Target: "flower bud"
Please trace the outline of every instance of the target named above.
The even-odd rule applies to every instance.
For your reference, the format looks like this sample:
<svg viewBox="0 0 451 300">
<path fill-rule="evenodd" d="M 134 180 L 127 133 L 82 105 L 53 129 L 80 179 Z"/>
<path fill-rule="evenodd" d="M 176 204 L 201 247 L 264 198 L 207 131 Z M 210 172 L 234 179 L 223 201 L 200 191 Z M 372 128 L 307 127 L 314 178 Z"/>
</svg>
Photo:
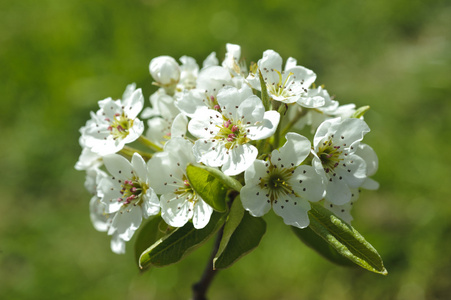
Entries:
<svg viewBox="0 0 451 300">
<path fill-rule="evenodd" d="M 177 84 L 180 79 L 180 68 L 176 60 L 169 56 L 160 56 L 151 60 L 149 66 L 149 70 L 151 75 L 158 84 L 162 86 L 168 86 Z"/>
</svg>

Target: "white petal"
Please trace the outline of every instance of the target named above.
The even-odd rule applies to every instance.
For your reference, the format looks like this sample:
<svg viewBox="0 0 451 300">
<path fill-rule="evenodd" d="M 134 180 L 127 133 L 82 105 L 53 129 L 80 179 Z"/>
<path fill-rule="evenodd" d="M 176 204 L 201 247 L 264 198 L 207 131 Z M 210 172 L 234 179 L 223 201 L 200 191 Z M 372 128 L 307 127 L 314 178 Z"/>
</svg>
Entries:
<svg viewBox="0 0 451 300">
<path fill-rule="evenodd" d="M 375 174 L 378 168 L 378 158 L 375 152 L 370 146 L 366 144 L 360 143 L 356 150 L 355 154 L 361 157 L 366 163 L 366 174 L 367 176 L 371 176 Z"/>
<path fill-rule="evenodd" d="M 338 126 L 339 123 L 341 119 L 339 118 L 334 118 L 336 119 L 332 119 L 326 120 L 322 123 L 318 127 L 314 137 L 313 143 L 315 148 L 315 151 L 318 151 L 318 147 L 319 147 L 321 143 L 328 139 L 328 136 L 335 133 L 335 131 L 336 131 L 334 127 Z"/>
<path fill-rule="evenodd" d="M 249 122 L 249 124 L 254 124 L 263 121 L 263 117 L 265 112 L 265 109 L 261 100 L 261 99 L 254 95 L 251 95 L 240 103 L 237 110 L 237 117 L 245 124 Z"/>
<path fill-rule="evenodd" d="M 116 232 L 119 236 L 119 237 L 125 241 L 129 241 L 135 232 L 139 227 L 142 221 L 142 212 L 140 206 L 129 206 L 129 208 L 124 209 L 117 213 L 114 218 L 110 229 L 115 228 L 114 232 Z M 111 229 L 108 233 L 110 234 Z"/>
<path fill-rule="evenodd" d="M 112 175 L 117 179 L 127 179 L 130 177 L 132 171 L 132 167 L 129 161 L 125 158 L 119 155 L 115 154 L 110 154 L 112 155 L 108 155 L 103 158 L 105 166 L 111 175 Z"/>
<path fill-rule="evenodd" d="M 148 129 L 146 133 L 146 137 L 153 142 L 161 145 L 164 140 L 165 142 L 165 137 L 167 137 L 166 135 L 170 133 L 170 125 L 168 121 L 167 120 L 160 117 L 156 117 L 152 118 L 147 121 Z"/>
<path fill-rule="evenodd" d="M 293 57 L 289 57 L 286 62 L 285 69 L 285 70 L 296 67 L 297 63 L 297 60 L 294 58 Z"/>
<path fill-rule="evenodd" d="M 316 173 L 313 167 L 303 165 L 296 168 L 290 180 L 290 184 L 295 192 L 303 198 L 309 201 L 314 202 L 321 200 L 323 197 L 325 189 L 321 176 Z"/>
<path fill-rule="evenodd" d="M 197 80 L 197 84 L 196 88 L 203 90 L 211 91 L 215 90 L 219 91 L 225 85 L 229 85 L 232 83 L 231 80 L 230 72 L 226 69 L 220 66 L 212 66 L 201 70 Z"/>
<path fill-rule="evenodd" d="M 93 225 L 96 230 L 99 231 L 103 232 L 107 231 L 109 224 L 108 220 L 108 216 L 105 212 L 105 206 L 100 200 L 97 196 L 93 196 L 90 201 L 89 207 L 90 209 L 90 218 Z"/>
<path fill-rule="evenodd" d="M 124 144 L 130 143 L 136 140 L 141 136 L 144 131 L 144 122 L 136 118 L 133 122 L 133 126 L 130 128 L 128 133 L 123 140 L 122 140 Z"/>
<path fill-rule="evenodd" d="M 257 217 L 263 216 L 265 214 L 271 209 L 271 204 L 269 198 L 269 196 L 266 191 L 262 189 L 257 185 L 251 185 L 247 184 L 240 190 L 240 196 L 243 206 L 252 216 Z"/>
<path fill-rule="evenodd" d="M 289 72 L 293 73 L 296 78 L 296 81 L 303 81 L 303 86 L 307 88 L 311 86 L 312 84 L 316 79 L 316 74 L 311 70 L 301 66 L 294 66 L 296 67 L 287 68 L 285 69 L 285 73 L 289 73 Z"/>
<path fill-rule="evenodd" d="M 352 207 L 355 202 L 355 200 L 351 200 L 351 201 L 343 205 L 336 205 L 326 200 L 324 203 L 324 207 L 328 209 L 334 213 L 337 216 L 349 224 L 350 224 L 353 219 L 351 212 Z"/>
<path fill-rule="evenodd" d="M 363 188 L 369 190 L 377 190 L 379 187 L 379 183 L 371 178 L 366 178 L 364 182 L 362 183 L 361 188 Z"/>
<path fill-rule="evenodd" d="M 271 154 L 271 162 L 283 168 L 286 168 L 298 166 L 309 154 L 311 149 L 311 145 L 309 140 L 305 137 L 296 133 L 290 132 L 286 134 L 286 143 L 278 150 L 273 150 Z"/>
<path fill-rule="evenodd" d="M 147 177 L 148 171 L 146 163 L 139 153 L 134 153 L 131 160 L 131 164 L 135 173 L 140 180 L 144 182 L 147 182 Z"/>
<path fill-rule="evenodd" d="M 152 188 L 149 188 L 146 193 L 143 197 L 142 211 L 143 215 L 146 219 L 151 216 L 158 214 L 160 210 L 160 202 L 156 194 L 153 190 Z"/>
<path fill-rule="evenodd" d="M 81 170 L 86 170 L 92 168 L 99 167 L 102 165 L 102 161 L 100 156 L 92 151 L 88 148 L 84 147 L 80 156 L 75 166 L 75 169 L 80 171 Z"/>
<path fill-rule="evenodd" d="M 205 227 L 208 223 L 210 219 L 213 209 L 206 203 L 201 199 L 194 205 L 193 220 L 193 224 L 196 229 L 201 229 Z"/>
<path fill-rule="evenodd" d="M 127 85 L 124 91 L 121 99 L 126 99 L 130 97 L 136 89 L 136 83 L 132 83 L 128 85 Z"/>
<path fill-rule="evenodd" d="M 165 145 L 164 150 L 170 154 L 173 167 L 174 169 L 177 165 L 181 170 L 185 170 L 187 165 L 196 161 L 193 152 L 193 143 L 186 139 L 179 137 L 174 137 L 169 140 Z"/>
<path fill-rule="evenodd" d="M 183 182 L 179 183 L 183 174 L 180 168 L 177 167 L 176 162 L 172 158 L 168 152 L 160 152 L 155 154 L 148 162 L 149 178 L 149 184 L 157 194 L 163 194 L 173 192 Z M 176 184 L 173 183 L 175 180 Z"/>
<path fill-rule="evenodd" d="M 213 52 L 203 61 L 203 68 L 207 68 L 206 67 L 218 65 L 219 62 L 216 56 L 216 54 L 217 53 Z"/>
<path fill-rule="evenodd" d="M 206 140 L 197 140 L 194 145 L 193 150 L 194 155 L 197 161 L 198 162 L 202 162 L 209 166 L 213 167 L 217 167 L 221 166 L 225 163 L 228 158 L 227 150 L 224 145 L 217 142 L 213 142 Z"/>
<path fill-rule="evenodd" d="M 188 125 L 188 129 L 191 134 L 200 139 L 207 139 L 216 135 L 220 130 L 217 126 L 222 126 L 223 122 L 223 116 L 218 112 L 213 110 L 207 109 L 209 110 L 200 110 L 199 113 L 194 116 L 191 120 Z"/>
<path fill-rule="evenodd" d="M 175 118 L 172 124 L 171 130 L 170 135 L 171 133 L 171 138 L 178 137 L 185 137 L 186 135 L 187 130 L 188 120 L 186 116 L 182 114 L 178 114 Z"/>
<path fill-rule="evenodd" d="M 150 99 L 152 106 L 157 113 L 162 117 L 166 119 L 172 119 L 181 111 L 175 106 L 174 97 L 170 96 L 165 93 L 164 89 L 159 89 L 158 91 L 151 95 Z"/>
<path fill-rule="evenodd" d="M 114 234 L 112 237 L 110 245 L 113 252 L 117 254 L 124 254 L 125 252 L 125 242 L 124 240 L 120 238 L 118 234 Z"/>
<path fill-rule="evenodd" d="M 320 96 L 310 97 L 305 97 L 301 96 L 296 102 L 300 105 L 307 108 L 319 108 L 325 105 L 325 100 L 324 98 Z"/>
<path fill-rule="evenodd" d="M 351 201 L 352 194 L 349 187 L 348 186 L 345 182 L 337 180 L 332 180 L 334 181 L 328 181 L 327 183 L 325 199 L 333 204 L 338 205 L 342 205 L 347 203 Z"/>
<path fill-rule="evenodd" d="M 348 186 L 352 188 L 357 188 L 362 184 L 366 177 L 366 164 L 364 160 L 360 157 L 356 155 L 351 154 L 346 157 L 345 161 L 342 161 L 340 166 L 336 168 L 337 176 L 341 176 Z"/>
<path fill-rule="evenodd" d="M 258 61 L 258 66 L 262 69 L 266 68 L 269 69 L 274 69 L 280 71 L 282 70 L 282 58 L 278 53 L 273 50 L 265 50 L 263 54 L 263 58 Z"/>
<path fill-rule="evenodd" d="M 244 100 L 252 96 L 253 96 L 252 91 L 249 87 L 245 86 L 244 85 L 242 89 L 238 89 L 234 87 L 227 86 L 222 88 L 218 94 L 217 97 L 218 104 L 220 105 L 222 112 L 224 116 L 230 119 L 237 120 L 242 116 L 238 114 L 238 107 L 242 104 Z"/>
<path fill-rule="evenodd" d="M 368 125 L 361 119 L 352 118 L 350 119 L 345 119 L 341 121 L 339 125 L 336 129 L 336 131 L 334 139 L 339 140 L 342 145 L 350 146 L 354 143 L 362 140 L 364 135 L 370 131 Z"/>
<path fill-rule="evenodd" d="M 86 170 L 86 175 L 84 185 L 87 191 L 94 195 L 96 195 L 99 190 L 98 186 L 98 182 L 103 178 L 107 177 L 106 173 L 102 171 L 96 167 L 97 168 L 91 168 Z M 100 193 L 99 197 L 103 196 Z"/>
<path fill-rule="evenodd" d="M 241 48 L 239 45 L 235 44 L 227 43 L 226 46 L 226 50 L 228 55 L 232 57 L 237 61 L 238 61 L 241 55 Z"/>
<path fill-rule="evenodd" d="M 105 178 L 101 180 L 98 185 L 100 192 L 97 193 L 97 196 L 101 197 L 101 201 L 105 206 L 105 213 L 114 213 L 118 211 L 122 207 L 122 203 L 117 200 L 121 198 L 120 189 L 122 188 L 118 185 L 117 181 L 113 182 L 110 178 Z"/>
<path fill-rule="evenodd" d="M 108 135 L 103 137 L 92 138 L 90 139 L 86 139 L 86 143 L 88 147 L 90 147 L 92 151 L 101 156 L 103 156 L 116 153 L 121 150 L 124 146 L 125 144 L 122 139 L 119 139 L 113 140 L 113 138 L 108 132 Z"/>
<path fill-rule="evenodd" d="M 255 125 L 248 126 L 245 128 L 249 130 L 247 137 L 253 140 L 258 140 L 267 138 L 273 135 L 276 130 L 280 120 L 280 114 L 276 111 L 266 111 L 263 117 L 263 121 Z"/>
<path fill-rule="evenodd" d="M 257 148 L 251 145 L 245 144 L 241 145 L 234 146 L 236 147 L 229 151 L 229 155 L 226 156 L 227 159 L 223 165 L 221 171 L 226 175 L 231 176 L 239 174 L 245 170 L 252 165 L 258 154 Z"/>
<path fill-rule="evenodd" d="M 130 96 L 124 99 L 123 99 L 122 103 L 124 107 L 124 110 L 128 118 L 133 119 L 135 119 L 141 111 L 144 105 L 144 99 L 141 88 L 139 88 L 134 91 Z"/>
<path fill-rule="evenodd" d="M 191 218 L 193 213 L 192 210 L 192 206 L 191 202 L 187 201 L 181 197 L 177 199 L 175 194 L 171 193 L 161 195 L 161 203 L 160 201 L 161 209 L 161 215 L 165 222 L 171 226 L 177 227 L 181 227 L 185 225 Z"/>
<path fill-rule="evenodd" d="M 266 172 L 268 168 L 266 165 L 267 164 L 265 161 L 259 160 L 255 160 L 251 166 L 245 170 L 245 181 L 246 185 L 250 185 L 250 186 L 254 185 L 258 185 L 260 182 L 260 177 L 262 177 L 266 176 Z"/>
<path fill-rule="evenodd" d="M 199 113 L 198 110 L 203 108 L 207 108 L 210 106 L 204 101 L 208 101 L 208 95 L 205 90 L 195 89 L 190 90 L 184 90 L 179 96 L 177 101 L 175 104 L 179 110 L 191 118 L 195 115 Z"/>
<path fill-rule="evenodd" d="M 174 58 L 167 56 L 160 56 L 152 59 L 149 65 L 149 69 L 150 73 L 156 82 L 164 85 L 169 84 L 174 82 L 178 82 L 180 75 L 180 68 L 178 64 Z"/>
<path fill-rule="evenodd" d="M 113 120 L 116 114 L 118 113 L 122 113 L 122 104 L 120 100 L 112 100 L 111 98 L 107 98 L 98 102 L 99 105 L 102 111 L 98 111 L 97 114 L 99 114 L 99 118 L 102 118 L 102 120 L 107 118 L 111 120 Z"/>
<path fill-rule="evenodd" d="M 180 82 L 179 83 L 183 85 L 186 88 L 194 88 L 196 85 L 196 79 L 198 75 L 199 71 L 199 67 L 195 59 L 191 57 L 186 56 L 182 56 L 179 60 L 183 63 L 182 64 L 180 68 L 181 72 L 180 78 Z"/>
<path fill-rule="evenodd" d="M 311 208 L 309 202 L 303 199 L 290 194 L 288 194 L 280 198 L 273 203 L 273 209 L 275 213 L 283 218 L 285 224 L 293 226 L 300 228 L 306 228 L 309 224 L 308 212 Z"/>
</svg>

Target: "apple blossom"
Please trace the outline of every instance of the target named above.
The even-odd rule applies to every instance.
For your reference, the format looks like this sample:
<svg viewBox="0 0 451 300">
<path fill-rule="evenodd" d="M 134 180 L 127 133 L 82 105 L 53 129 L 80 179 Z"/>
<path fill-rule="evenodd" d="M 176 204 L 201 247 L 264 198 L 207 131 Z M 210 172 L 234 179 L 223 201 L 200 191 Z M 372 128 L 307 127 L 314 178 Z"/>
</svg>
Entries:
<svg viewBox="0 0 451 300">
<path fill-rule="evenodd" d="M 91 112 L 91 119 L 87 121 L 86 125 L 80 131 L 82 135 L 81 138 L 85 146 L 95 153 L 101 156 L 115 153 L 121 150 L 125 144 L 133 142 L 140 137 L 144 130 L 144 125 L 142 121 L 137 118 L 143 107 L 144 101 L 141 89 L 137 89 L 131 93 L 128 93 L 128 97 L 121 100 L 113 100 L 109 98 L 99 101 L 100 109 L 95 113 Z"/>
<path fill-rule="evenodd" d="M 250 168 L 245 171 L 245 185 L 241 190 L 241 200 L 245 209 L 249 211 L 251 215 L 259 217 L 267 213 L 272 206 L 275 213 L 284 219 L 285 224 L 303 228 L 309 225 L 308 211 L 310 210 L 309 201 L 315 202 L 321 200 L 324 193 L 324 189 L 321 178 L 311 166 L 300 165 L 308 155 L 310 151 L 310 141 L 305 137 L 295 133 L 288 133 L 286 137 L 286 143 L 279 149 L 273 150 L 268 161 L 255 160 Z"/>
<path fill-rule="evenodd" d="M 194 227 L 198 229 L 205 227 L 207 224 L 213 211 L 211 207 L 203 201 L 201 197 L 194 192 L 186 176 L 186 168 L 189 163 L 195 163 L 195 158 L 191 151 L 193 144 L 187 140 L 179 137 L 172 139 L 165 144 L 164 151 L 157 154 L 149 161 L 149 168 L 153 170 L 159 170 L 159 172 L 153 172 L 149 173 L 150 180 L 154 189 L 157 194 L 161 194 L 160 200 L 161 208 L 161 217 L 170 225 L 176 227 L 181 227 L 192 219 Z"/>
<path fill-rule="evenodd" d="M 104 157 L 105 166 L 112 176 L 102 179 L 99 185 L 101 200 L 105 207 L 105 212 L 109 214 L 114 214 L 108 233 L 110 235 L 117 233 L 119 237 L 125 241 L 129 241 L 141 223 L 142 219 L 146 219 L 150 216 L 157 214 L 160 210 L 158 198 L 153 190 L 150 186 L 149 177 L 150 170 L 140 155 L 135 153 L 132 158 L 131 162 L 119 155 L 113 154 Z"/>
<path fill-rule="evenodd" d="M 308 93 L 308 89 L 316 79 L 316 74 L 312 71 L 304 67 L 296 65 L 296 60 L 290 57 L 286 63 L 285 70 L 282 70 L 282 58 L 278 53 L 272 50 L 268 50 L 263 53 L 263 58 L 259 60 L 257 65 L 259 70 L 255 70 L 255 73 L 250 73 L 247 79 L 249 83 L 254 89 L 261 90 L 261 86 L 258 71 L 262 73 L 268 93 L 272 99 L 286 104 L 297 103 L 302 106 L 311 108 L 324 106 L 324 97 L 317 95 L 311 97 Z"/>
<path fill-rule="evenodd" d="M 209 166 L 216 167 L 222 166 L 222 171 L 227 175 L 236 175 L 247 169 L 257 157 L 258 152 L 257 148 L 249 143 L 250 141 L 264 139 L 273 135 L 278 125 L 280 117 L 279 113 L 275 111 L 265 111 L 262 102 L 257 96 L 253 95 L 251 90 L 244 86 L 241 90 L 231 87 L 224 87 L 217 96 L 218 106 L 217 110 L 206 109 L 195 115 L 188 125 L 188 129 L 198 140 L 195 142 L 193 150 L 197 161 L 204 163 Z"/>
<path fill-rule="evenodd" d="M 340 118 L 335 118 L 323 122 L 318 128 L 314 138 L 314 147 L 313 151 L 314 157 L 312 163 L 318 173 L 323 176 L 326 186 L 326 192 L 325 199 L 336 205 L 342 205 L 351 201 L 351 188 L 356 188 L 362 185 L 366 178 L 367 166 L 365 160 L 356 153 L 358 146 L 364 135 L 370 131 L 369 127 L 363 120 L 354 118 L 341 120 Z"/>
</svg>

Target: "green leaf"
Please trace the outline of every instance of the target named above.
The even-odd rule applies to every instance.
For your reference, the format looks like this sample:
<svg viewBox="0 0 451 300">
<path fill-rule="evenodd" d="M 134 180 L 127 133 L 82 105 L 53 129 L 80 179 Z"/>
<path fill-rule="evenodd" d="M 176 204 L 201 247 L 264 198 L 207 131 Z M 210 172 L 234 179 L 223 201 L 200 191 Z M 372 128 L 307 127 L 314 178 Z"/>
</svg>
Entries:
<svg viewBox="0 0 451 300">
<path fill-rule="evenodd" d="M 270 98 L 267 89 L 265 81 L 261 72 L 259 68 L 258 70 L 260 83 L 261 85 L 261 96 L 262 102 L 265 108 L 265 111 L 269 111 L 270 109 Z"/>
<path fill-rule="evenodd" d="M 229 267 L 239 259 L 250 252 L 258 246 L 262 237 L 266 231 L 266 222 L 261 218 L 253 217 L 243 209 L 241 202 L 238 196 L 234 201 L 227 221 L 224 228 L 223 234 L 218 251 L 213 261 L 214 269 L 223 269 Z"/>
<path fill-rule="evenodd" d="M 351 226 L 340 219 L 331 212 L 325 208 L 319 203 L 311 203 L 311 209 L 309 212 L 310 223 L 309 227 L 318 235 L 324 239 L 328 243 L 340 254 L 349 259 L 356 264 L 370 271 L 384 275 L 387 275 L 388 273 L 384 266 L 381 258 L 374 247 L 364 239 L 364 237 Z"/>
<path fill-rule="evenodd" d="M 330 261 L 339 265 L 346 266 L 357 266 L 353 262 L 340 254 L 329 244 L 325 240 L 319 236 L 309 227 L 301 229 L 297 227 L 291 226 L 291 228 L 295 235 L 305 244 L 317 252 L 322 256 Z"/>
<path fill-rule="evenodd" d="M 135 257 L 137 262 L 139 262 L 139 258 L 142 252 L 148 248 L 153 244 L 160 238 L 165 234 L 165 230 L 167 227 L 166 223 L 162 219 L 160 214 L 149 219 L 141 228 L 137 235 L 135 243 Z M 166 228 L 161 228 L 162 224 L 166 225 Z"/>
<path fill-rule="evenodd" d="M 198 165 L 191 165 L 191 164 L 187 166 L 186 173 L 191 186 L 198 195 L 208 204 L 215 210 L 221 212 L 225 212 L 227 209 L 226 200 L 227 190 L 227 186 L 222 182 L 224 181 L 218 179 L 218 174 L 213 175 L 212 171 L 209 169 L 203 168 Z M 221 174 L 223 172 L 217 171 Z M 225 176 L 224 174 L 221 175 Z"/>
<path fill-rule="evenodd" d="M 234 190 L 238 192 L 241 190 L 242 186 L 240 182 L 232 177 L 226 175 L 219 170 L 215 168 L 210 167 L 198 164 L 194 165 L 191 166 L 196 167 L 205 170 L 217 179 L 227 187 Z"/>
<path fill-rule="evenodd" d="M 195 229 L 191 222 L 189 222 L 182 227 L 176 229 L 171 233 L 163 237 L 142 253 L 139 259 L 139 264 L 140 268 L 146 268 L 152 265 L 155 266 L 160 267 L 176 263 L 185 257 L 204 243 L 221 228 L 225 221 L 227 214 L 213 212 L 213 213 L 209 222 L 203 229 Z"/>
</svg>

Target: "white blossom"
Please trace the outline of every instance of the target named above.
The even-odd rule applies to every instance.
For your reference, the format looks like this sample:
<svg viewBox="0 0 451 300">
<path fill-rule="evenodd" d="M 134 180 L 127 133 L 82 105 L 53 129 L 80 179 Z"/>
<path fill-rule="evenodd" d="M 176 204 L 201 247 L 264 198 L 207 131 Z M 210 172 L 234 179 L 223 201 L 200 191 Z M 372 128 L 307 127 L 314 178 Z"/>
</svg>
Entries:
<svg viewBox="0 0 451 300">
<path fill-rule="evenodd" d="M 121 100 L 113 100 L 109 98 L 99 101 L 100 109 L 95 113 L 91 112 L 91 118 L 80 131 L 82 135 L 81 139 L 86 147 L 91 151 L 101 156 L 115 153 L 121 150 L 125 144 L 133 142 L 140 137 L 144 130 L 144 125 L 142 121 L 137 118 L 143 107 L 144 101 L 141 89 L 137 89 L 131 93 L 128 93 L 128 97 Z"/>
<path fill-rule="evenodd" d="M 85 187 L 92 195 L 91 199 L 89 203 L 89 213 L 91 222 L 93 226 L 97 231 L 104 232 L 108 231 L 110 226 L 112 222 L 112 218 L 115 214 L 110 214 L 106 212 L 106 206 L 101 200 L 103 193 L 99 187 L 100 182 L 106 178 L 107 174 L 103 171 L 96 167 L 93 167 L 86 170 L 86 176 Z M 111 248 L 113 252 L 117 254 L 121 254 L 125 253 L 125 241 L 119 237 L 117 233 L 112 235 L 111 244 Z"/>
<path fill-rule="evenodd" d="M 175 106 L 174 97 L 169 95 L 168 95 L 164 89 L 160 88 L 150 96 L 150 103 L 152 107 L 146 107 L 141 114 L 141 118 L 146 119 L 153 117 L 160 117 L 164 118 L 169 121 L 173 120 L 173 118 L 181 111 Z"/>
<path fill-rule="evenodd" d="M 313 151 L 314 157 L 312 163 L 318 173 L 323 176 L 326 186 L 326 200 L 336 205 L 342 205 L 350 202 L 352 195 L 351 189 L 360 187 L 367 177 L 367 164 L 363 158 L 356 153 L 359 143 L 370 130 L 368 126 L 363 120 L 354 118 L 341 120 L 340 118 L 337 118 L 324 121 L 319 127 L 314 137 L 314 147 Z"/>
<path fill-rule="evenodd" d="M 258 68 L 262 74 L 269 95 L 273 100 L 280 101 L 286 104 L 297 102 L 300 106 L 311 108 L 323 106 L 325 102 L 324 98 L 318 95 L 312 96 L 308 94 L 308 89 L 316 79 L 316 74 L 312 71 L 304 67 L 296 65 L 296 60 L 290 57 L 286 63 L 285 70 L 282 70 L 282 58 L 278 53 L 272 50 L 266 50 L 263 54 L 263 58 L 258 61 Z M 248 82 L 254 89 L 261 90 L 258 69 L 254 72 L 249 74 L 247 78 Z"/>
<path fill-rule="evenodd" d="M 142 219 L 146 219 L 150 216 L 157 214 L 160 210 L 158 197 L 150 186 L 148 175 L 153 170 L 150 170 L 140 155 L 135 153 L 132 158 L 131 162 L 119 155 L 113 154 L 104 157 L 105 166 L 112 176 L 102 179 L 99 185 L 101 201 L 105 206 L 105 212 L 109 214 L 114 214 L 111 224 L 108 230 L 108 235 L 113 235 L 117 233 L 119 238 L 125 241 L 129 241 L 142 222 Z"/>
<path fill-rule="evenodd" d="M 203 61 L 202 68 L 204 68 L 212 66 L 217 66 L 219 63 L 218 58 L 217 60 L 216 54 L 217 53 L 213 52 L 211 54 L 207 56 L 207 58 Z"/>
<path fill-rule="evenodd" d="M 311 166 L 304 165 L 300 165 L 309 154 L 311 145 L 309 140 L 303 136 L 295 133 L 288 133 L 286 136 L 287 142 L 278 150 L 273 150 L 268 161 L 259 160 L 255 160 L 251 166 L 245 172 L 245 184 L 240 193 L 243 206 L 253 216 L 259 217 L 267 213 L 272 207 L 275 213 L 284 219 L 285 224 L 303 228 L 309 225 L 308 211 L 310 210 L 310 206 L 309 201 L 314 202 L 321 200 L 324 193 L 324 189 L 321 177 L 315 171 Z"/>
<path fill-rule="evenodd" d="M 94 228 L 111 236 L 110 248 L 115 253 L 125 253 L 126 245 L 145 219 L 161 213 L 162 218 L 170 227 L 182 227 L 191 221 L 195 229 L 203 229 L 210 221 L 213 210 L 196 191 L 198 178 L 187 177 L 187 165 L 202 164 L 220 170 L 224 175 L 210 174 L 222 180 L 226 189 L 235 180 L 245 184 L 239 192 L 227 193 L 231 200 L 235 195 L 252 217 L 261 217 L 272 209 L 287 225 L 304 228 L 310 225 L 309 214 L 312 202 L 318 202 L 349 224 L 353 219 L 351 211 L 363 189 L 376 190 L 380 184 L 370 177 L 378 170 L 378 159 L 374 150 L 363 142 L 364 135 L 370 131 L 362 116 L 368 107 L 357 109 L 354 104 L 339 104 L 323 86 L 315 86 L 316 75 L 313 71 L 298 65 L 296 59 L 289 57 L 283 66 L 282 57 L 273 50 L 264 50 L 262 58 L 248 68 L 243 60 L 240 45 L 227 43 L 224 59 L 220 64 L 214 51 L 203 61 L 201 69 L 194 58 L 184 55 L 178 61 L 169 56 L 154 57 L 149 64 L 149 71 L 158 89 L 150 96 L 150 107 L 144 108 L 144 97 L 135 84 L 128 85 L 120 100 L 107 98 L 98 102 L 99 110 L 90 114 L 90 118 L 80 130 L 79 144 L 83 148 L 74 168 L 86 172 L 85 187 L 91 195 L 89 203 L 89 215 Z M 309 125 L 313 141 L 297 133 Z M 270 102 L 263 104 L 261 97 Z"/>
<path fill-rule="evenodd" d="M 328 209 L 334 213 L 337 216 L 349 224 L 350 224 L 353 219 L 351 212 L 352 209 L 359 197 L 360 191 L 359 189 L 351 189 L 351 197 L 350 201 L 342 205 L 337 205 L 327 200 L 324 201 L 324 207 Z"/>
<path fill-rule="evenodd" d="M 147 122 L 148 126 L 148 130 L 146 134 L 146 137 L 157 145 L 162 146 L 171 138 L 176 137 L 185 137 L 187 130 L 188 120 L 186 116 L 180 113 L 170 122 L 166 119 L 160 117 L 156 117 L 151 119 Z"/>
<path fill-rule="evenodd" d="M 154 79 L 158 85 L 165 87 L 175 85 L 179 82 L 181 73 L 180 67 L 176 60 L 169 56 L 159 56 L 152 59 L 149 65 L 149 70 L 151 75 Z"/>
<path fill-rule="evenodd" d="M 212 167 L 217 167 L 222 166 L 222 171 L 227 175 L 236 175 L 242 172 L 250 166 L 257 157 L 258 151 L 256 147 L 249 144 L 250 141 L 264 139 L 273 135 L 278 125 L 280 117 L 279 113 L 275 111 L 265 111 L 264 107 L 261 101 L 257 96 L 253 95 L 249 88 L 244 88 L 240 90 L 233 87 L 225 87 L 219 92 L 217 97 L 218 105 L 218 110 L 207 109 L 198 114 L 194 115 L 188 126 L 189 132 L 198 138 L 193 149 L 196 160 Z"/>
<path fill-rule="evenodd" d="M 233 77 L 238 77 L 243 76 L 244 72 L 246 71 L 244 66 L 240 65 L 239 60 L 240 62 L 241 52 L 241 48 L 239 45 L 227 43 L 226 45 L 226 49 L 227 51 L 225 55 L 225 58 L 222 63 L 222 66 L 228 70 Z"/>
<path fill-rule="evenodd" d="M 233 82 L 229 72 L 225 68 L 218 66 L 211 66 L 201 70 L 197 79 L 196 88 L 194 89 L 184 91 L 178 95 L 175 105 L 187 116 L 192 117 L 201 110 L 206 108 L 215 109 L 219 107 L 217 100 L 217 95 L 223 87 L 233 85 Z"/>
<path fill-rule="evenodd" d="M 356 155 L 360 156 L 365 161 L 366 165 L 366 176 L 367 176 L 359 188 L 351 188 L 351 200 L 343 205 L 336 205 L 329 201 L 325 200 L 324 205 L 327 208 L 346 222 L 350 224 L 353 219 L 351 214 L 351 210 L 355 203 L 358 199 L 361 192 L 361 188 L 365 189 L 372 190 L 378 189 L 379 183 L 368 177 L 375 174 L 378 168 L 378 159 L 376 154 L 373 149 L 369 146 L 360 142 L 358 146 L 357 145 Z"/>
<path fill-rule="evenodd" d="M 312 109 L 308 109 L 302 118 L 297 118 L 299 119 L 295 126 L 299 130 L 303 128 L 307 125 L 311 126 L 311 132 L 315 133 L 319 125 L 326 120 L 338 117 L 343 118 L 341 119 L 349 118 L 353 115 L 356 109 L 355 104 L 350 104 L 340 105 L 338 101 L 332 99 L 329 94 L 327 90 L 321 87 L 316 88 L 307 90 L 310 97 L 320 96 L 324 98 L 325 102 L 323 106 Z M 300 113 L 301 111 L 306 109 L 299 106 L 293 106 L 291 112 L 291 117 L 295 117 L 296 113 Z"/>
<path fill-rule="evenodd" d="M 150 169 L 159 171 L 149 173 L 151 184 L 157 194 L 161 194 L 160 200 L 161 206 L 161 216 L 169 226 L 182 227 L 191 219 L 195 228 L 198 229 L 205 227 L 209 221 L 213 210 L 199 195 L 194 192 L 186 176 L 186 168 L 189 163 L 195 163 L 195 158 L 192 153 L 193 144 L 189 141 L 180 137 L 172 139 L 165 144 L 164 151 L 154 155 L 149 162 Z"/>
</svg>

